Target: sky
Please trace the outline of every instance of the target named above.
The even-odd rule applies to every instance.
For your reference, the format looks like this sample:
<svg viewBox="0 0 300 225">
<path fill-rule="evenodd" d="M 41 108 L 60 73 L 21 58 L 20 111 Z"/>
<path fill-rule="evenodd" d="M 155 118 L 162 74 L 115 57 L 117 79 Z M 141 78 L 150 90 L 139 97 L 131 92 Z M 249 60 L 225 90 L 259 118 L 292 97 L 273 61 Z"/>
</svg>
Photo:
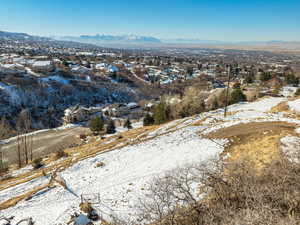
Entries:
<svg viewBox="0 0 300 225">
<path fill-rule="evenodd" d="M 129 34 L 152 36 L 163 39 L 174 39 L 178 38 L 208 40 L 233 41 L 267 41 L 271 40 L 300 41 L 300 0 L 0 0 L 0 31 L 23 32 L 35 35 L 48 36 L 63 36 L 68 35 L 77 36 L 81 35 L 106 34 L 118 35 Z"/>
</svg>

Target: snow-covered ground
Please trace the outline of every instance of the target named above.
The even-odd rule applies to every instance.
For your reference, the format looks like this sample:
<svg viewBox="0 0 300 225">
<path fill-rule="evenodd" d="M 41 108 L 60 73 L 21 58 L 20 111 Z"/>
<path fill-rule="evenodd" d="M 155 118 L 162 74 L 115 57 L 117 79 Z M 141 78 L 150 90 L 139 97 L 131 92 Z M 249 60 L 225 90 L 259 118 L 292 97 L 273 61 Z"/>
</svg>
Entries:
<svg viewBox="0 0 300 225">
<path fill-rule="evenodd" d="M 80 202 L 80 195 L 99 193 L 103 205 L 101 209 L 106 217 L 110 214 L 129 219 L 135 219 L 135 212 L 133 207 L 147 192 L 147 185 L 155 176 L 161 176 L 172 169 L 218 157 L 228 140 L 212 140 L 201 137 L 198 133 L 207 133 L 211 131 L 236 124 L 257 121 L 283 121 L 300 123 L 300 121 L 282 117 L 281 114 L 267 113 L 270 109 L 286 99 L 282 98 L 265 98 L 257 102 L 237 104 L 229 107 L 229 112 L 234 113 L 223 119 L 223 109 L 205 113 L 194 117 L 173 121 L 162 126 L 148 135 L 149 139 L 137 144 L 127 146 L 86 159 L 75 164 L 59 174 L 66 180 L 69 190 L 58 187 L 38 193 L 31 198 L 20 202 L 15 206 L 0 212 L 6 216 L 16 215 L 16 220 L 30 216 L 39 224 L 46 225 L 64 223 L 69 219 L 72 212 L 77 209 Z M 5 190 L 0 191 L 0 200 L 4 201 L 47 182 L 49 178 L 41 177 Z M 95 165 L 101 161 L 105 164 L 102 168 Z M 195 122 L 202 123 L 194 126 Z"/>
<path fill-rule="evenodd" d="M 298 100 L 290 101 L 289 100 L 288 105 L 291 110 L 296 112 L 299 113 L 300 111 L 300 99 L 296 99 Z"/>
</svg>

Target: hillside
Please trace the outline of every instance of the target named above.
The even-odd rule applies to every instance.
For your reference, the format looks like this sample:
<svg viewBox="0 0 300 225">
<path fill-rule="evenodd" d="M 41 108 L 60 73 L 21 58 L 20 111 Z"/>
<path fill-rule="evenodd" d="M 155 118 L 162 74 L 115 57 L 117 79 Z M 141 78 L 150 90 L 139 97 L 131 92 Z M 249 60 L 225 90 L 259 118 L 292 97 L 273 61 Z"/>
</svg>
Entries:
<svg viewBox="0 0 300 225">
<path fill-rule="evenodd" d="M 115 135 L 103 140 L 96 140 L 88 144 L 67 150 L 69 157 L 54 161 L 47 159 L 45 168 L 31 171 L 30 167 L 13 172 L 14 177 L 1 181 L 0 186 L 0 204 L 1 214 L 7 216 L 15 216 L 15 221 L 31 216 L 39 224 L 55 224 L 64 223 L 70 219 L 71 214 L 77 211 L 82 196 L 94 196 L 99 194 L 101 201 L 96 205 L 105 220 L 110 220 L 112 216 L 135 220 L 134 206 L 147 192 L 147 186 L 152 179 L 174 169 L 213 158 L 237 158 L 243 155 L 252 156 L 257 159 L 258 168 L 263 161 L 267 161 L 278 155 L 282 146 L 291 145 L 299 140 L 298 128 L 300 124 L 295 112 L 288 108 L 283 113 L 279 105 L 294 105 L 295 101 L 288 101 L 284 98 L 264 98 L 252 103 L 243 103 L 230 106 L 228 117 L 224 118 L 222 109 L 201 114 L 196 116 L 173 121 L 161 126 L 144 127 L 135 129 Z M 59 185 L 48 187 L 51 172 L 60 167 L 60 176 L 66 181 L 67 189 Z"/>
</svg>

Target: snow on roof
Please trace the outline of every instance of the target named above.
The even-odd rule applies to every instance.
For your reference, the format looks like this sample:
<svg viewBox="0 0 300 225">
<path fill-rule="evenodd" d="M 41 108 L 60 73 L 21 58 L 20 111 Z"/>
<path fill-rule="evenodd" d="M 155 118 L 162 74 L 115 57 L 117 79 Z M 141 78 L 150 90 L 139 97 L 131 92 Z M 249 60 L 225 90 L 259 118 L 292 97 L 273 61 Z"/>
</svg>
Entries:
<svg viewBox="0 0 300 225">
<path fill-rule="evenodd" d="M 47 67 L 52 65 L 52 61 L 36 61 L 33 63 L 33 67 Z"/>
</svg>

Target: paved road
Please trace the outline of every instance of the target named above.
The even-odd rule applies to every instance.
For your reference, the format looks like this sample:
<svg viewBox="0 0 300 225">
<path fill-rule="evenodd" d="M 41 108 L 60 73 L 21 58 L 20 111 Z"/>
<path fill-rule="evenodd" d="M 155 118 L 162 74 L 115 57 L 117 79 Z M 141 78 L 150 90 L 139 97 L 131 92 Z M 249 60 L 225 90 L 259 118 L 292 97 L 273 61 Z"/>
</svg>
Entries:
<svg viewBox="0 0 300 225">
<path fill-rule="evenodd" d="M 72 128 L 69 128 L 61 130 L 51 130 L 38 133 L 32 135 L 33 139 L 33 154 L 34 158 L 43 157 L 49 154 L 57 151 L 62 148 L 66 148 L 72 145 L 80 142 L 79 138 L 75 136 L 77 136 L 80 134 L 88 132 L 88 128 L 82 127 L 76 127 Z M 9 143 L 3 145 L 2 148 L 4 154 L 4 158 L 10 163 L 17 163 L 17 139 L 13 138 L 12 140 L 10 139 Z"/>
</svg>

